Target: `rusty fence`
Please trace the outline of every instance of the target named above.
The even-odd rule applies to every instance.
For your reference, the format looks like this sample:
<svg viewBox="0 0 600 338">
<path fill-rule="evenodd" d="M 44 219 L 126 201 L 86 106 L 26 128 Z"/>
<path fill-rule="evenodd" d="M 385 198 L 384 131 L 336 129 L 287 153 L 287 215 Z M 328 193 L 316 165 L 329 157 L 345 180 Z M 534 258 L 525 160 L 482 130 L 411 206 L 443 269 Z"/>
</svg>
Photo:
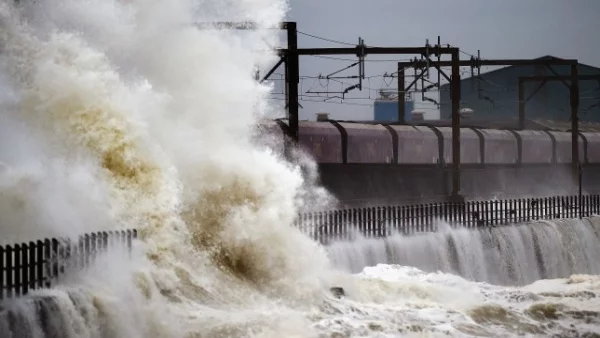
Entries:
<svg viewBox="0 0 600 338">
<path fill-rule="evenodd" d="M 399 206 L 371 207 L 306 213 L 299 215 L 295 224 L 303 231 L 318 241 L 325 244 L 335 241 L 353 240 L 358 234 L 368 238 L 389 236 L 393 234 L 411 235 L 417 233 L 437 231 L 441 221 L 454 228 L 473 228 L 525 223 L 538 220 L 587 217 L 600 214 L 600 195 L 584 195 L 580 196 L 560 196 L 544 198 L 509 199 L 502 200 L 468 201 L 461 203 L 454 203 L 450 202 Z"/>
<path fill-rule="evenodd" d="M 75 240 L 60 238 L 51 238 L 19 244 L 0 246 L 0 300 L 26 294 L 31 290 L 51 287 L 58 279 L 62 275 L 74 269 L 84 269 L 94 262 L 98 254 L 116 246 L 125 246 L 130 250 L 132 242 L 137 236 L 137 230 L 124 230 L 120 231 L 99 232 L 82 235 Z"/>
</svg>

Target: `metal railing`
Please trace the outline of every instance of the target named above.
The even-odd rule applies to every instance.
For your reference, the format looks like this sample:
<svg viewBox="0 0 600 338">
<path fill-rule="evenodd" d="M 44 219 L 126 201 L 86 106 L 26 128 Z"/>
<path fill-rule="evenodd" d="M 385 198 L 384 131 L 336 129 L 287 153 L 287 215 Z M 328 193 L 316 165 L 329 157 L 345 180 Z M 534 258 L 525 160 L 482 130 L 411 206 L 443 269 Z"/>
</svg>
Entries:
<svg viewBox="0 0 600 338">
<path fill-rule="evenodd" d="M 459 227 L 472 228 L 524 223 L 540 220 L 587 217 L 594 214 L 600 214 L 600 195 L 583 195 L 581 196 L 558 196 L 554 197 L 479 201 L 467 201 L 463 203 L 448 202 L 412 205 L 358 208 L 307 213 L 301 214 L 296 221 L 296 226 L 316 240 L 325 244 L 336 241 L 351 240 L 358 234 L 368 238 L 389 236 L 393 234 L 411 235 L 417 233 L 437 231 L 440 220 L 455 228 Z"/>
<path fill-rule="evenodd" d="M 63 238 L 53 238 L 12 245 L 0 246 L 0 299 L 24 295 L 31 290 L 51 287 L 58 279 L 62 275 L 75 269 L 83 269 L 91 265 L 99 254 L 117 245 L 126 246 L 130 250 L 133 239 L 137 238 L 137 230 L 124 230 L 120 231 L 97 232 L 80 236 L 76 241 Z"/>
<path fill-rule="evenodd" d="M 351 240 L 358 234 L 368 238 L 389 236 L 393 234 L 411 235 L 417 233 L 438 231 L 439 221 L 444 221 L 452 227 L 476 228 L 529 222 L 537 220 L 565 218 L 581 218 L 600 213 L 600 195 L 585 195 L 581 196 L 561 196 L 557 197 L 476 201 L 470 201 L 462 203 L 436 203 L 413 205 L 359 208 L 308 213 L 301 214 L 296 221 L 297 226 L 316 240 L 326 244 L 334 241 Z M 24 295 L 31 290 L 52 287 L 61 276 L 73 270 L 84 269 L 94 262 L 98 254 L 118 245 L 125 245 L 129 251 L 133 241 L 137 236 L 137 230 L 123 230 L 119 231 L 97 232 L 80 236 L 75 241 L 63 238 L 53 238 L 12 245 L 0 246 L 0 299 Z"/>
</svg>

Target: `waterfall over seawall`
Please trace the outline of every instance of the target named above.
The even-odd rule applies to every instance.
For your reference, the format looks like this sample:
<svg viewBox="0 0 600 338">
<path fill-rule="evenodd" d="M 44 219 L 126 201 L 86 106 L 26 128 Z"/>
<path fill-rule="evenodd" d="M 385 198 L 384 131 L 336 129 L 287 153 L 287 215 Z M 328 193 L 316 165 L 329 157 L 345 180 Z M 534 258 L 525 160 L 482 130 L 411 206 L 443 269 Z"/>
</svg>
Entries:
<svg viewBox="0 0 600 338">
<path fill-rule="evenodd" d="M 382 263 L 412 266 L 431 272 L 440 271 L 456 274 L 468 279 L 504 285 L 522 285 L 542 279 L 563 278 L 577 273 L 600 274 L 600 217 L 592 217 L 581 220 L 571 219 L 551 221 L 542 221 L 523 225 L 488 227 L 475 230 L 445 228 L 438 232 L 405 237 L 398 235 L 382 239 L 360 239 L 350 242 L 339 242 L 331 244 L 328 248 L 330 256 L 337 266 L 352 272 L 359 272 L 365 267 Z"/>
<path fill-rule="evenodd" d="M 0 337 L 6 338 L 71 337 L 77 336 L 84 337 L 107 337 L 111 335 L 111 331 L 116 329 L 113 325 L 108 325 L 110 314 L 104 312 L 102 306 L 90 295 L 85 292 L 77 290 L 63 291 L 54 290 L 50 291 L 46 290 L 23 298 L 7 301 L 0 309 Z"/>
</svg>

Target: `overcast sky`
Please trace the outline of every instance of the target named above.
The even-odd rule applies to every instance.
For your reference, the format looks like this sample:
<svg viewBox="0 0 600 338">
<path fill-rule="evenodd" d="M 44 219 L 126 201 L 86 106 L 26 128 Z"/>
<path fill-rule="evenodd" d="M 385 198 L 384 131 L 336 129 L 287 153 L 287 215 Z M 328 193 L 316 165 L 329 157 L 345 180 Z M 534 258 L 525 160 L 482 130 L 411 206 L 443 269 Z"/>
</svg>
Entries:
<svg viewBox="0 0 600 338">
<path fill-rule="evenodd" d="M 600 66 L 600 20 L 600 0 L 430 0 L 426 1 L 380 0 L 290 0 L 291 9 L 287 19 L 298 22 L 298 31 L 343 42 L 356 43 L 360 35 L 367 45 L 384 46 L 423 46 L 427 37 L 433 45 L 440 34 L 443 44 L 451 44 L 468 53 L 476 54 L 479 49 L 483 58 L 533 58 L 549 55 L 565 58 L 575 58 L 586 64 Z M 301 119 L 313 119 L 318 111 L 329 112 L 334 119 L 372 119 L 372 100 L 380 88 L 396 88 L 395 79 L 381 77 L 382 74 L 395 72 L 396 63 L 371 61 L 366 63 L 366 75 L 372 78 L 362 85 L 369 88 L 349 95 L 355 99 L 342 101 L 348 104 L 328 103 L 301 101 Z M 351 64 L 356 58 L 352 56 L 343 57 L 353 61 L 329 60 L 306 56 L 301 58 L 301 76 L 326 75 Z M 307 91 L 341 91 L 348 85 L 356 84 L 356 79 L 343 79 L 344 84 L 332 81 L 316 81 L 312 79 L 302 79 L 301 84 L 303 95 L 331 97 L 339 94 L 306 94 Z M 320 40 L 299 34 L 299 47 L 339 47 L 343 45 Z M 392 60 L 403 59 L 407 56 L 386 56 L 378 59 Z M 351 68 L 340 75 L 357 75 L 357 68 Z M 430 118 L 437 114 L 432 105 L 426 108 Z M 322 101 L 323 98 L 303 97 L 304 100 Z M 431 97 L 437 99 L 437 93 L 431 93 Z M 368 60 L 376 60 L 372 55 Z"/>
</svg>

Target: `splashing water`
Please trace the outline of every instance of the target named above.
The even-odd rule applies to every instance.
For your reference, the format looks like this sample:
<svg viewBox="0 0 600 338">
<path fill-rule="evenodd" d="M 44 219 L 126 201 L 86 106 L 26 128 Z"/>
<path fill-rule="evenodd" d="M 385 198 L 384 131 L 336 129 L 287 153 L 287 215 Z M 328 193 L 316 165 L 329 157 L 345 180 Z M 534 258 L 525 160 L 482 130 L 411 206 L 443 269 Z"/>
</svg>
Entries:
<svg viewBox="0 0 600 338">
<path fill-rule="evenodd" d="M 518 226 L 487 227 L 480 230 L 452 229 L 448 226 L 435 233 L 427 233 L 412 237 L 392 236 L 385 239 L 359 239 L 353 242 L 338 242 L 329 246 L 328 251 L 335 265 L 351 272 L 361 272 L 363 268 L 381 263 L 411 265 L 431 272 L 442 271 L 460 275 L 471 280 L 481 281 L 504 285 L 523 285 L 542 279 L 561 278 L 580 273 L 600 274 L 600 218 L 593 217 L 588 219 L 544 221 Z"/>
<path fill-rule="evenodd" d="M 140 228 L 147 259 L 153 263 L 147 271 L 133 269 L 138 287 L 147 298 L 162 297 L 171 310 L 189 317 L 193 311 L 184 305 L 213 303 L 239 306 L 269 304 L 268 297 L 277 296 L 300 301 L 323 293 L 329 262 L 316 244 L 289 226 L 302 203 L 304 181 L 299 167 L 285 162 L 268 148 L 255 145 L 253 129 L 261 115 L 253 108 L 263 102 L 269 89 L 254 82 L 251 72 L 255 65 L 266 67 L 276 56 L 264 51 L 278 39 L 271 27 L 282 19 L 286 4 L 276 1 L 197 2 L 193 1 L 59 1 L 3 3 L 1 8 L 0 44 L 2 48 L 2 125 L 3 145 L 0 155 L 4 164 L 1 179 L 2 232 L 6 241 L 17 241 L 51 235 L 71 235 L 94 230 L 128 227 Z M 262 28 L 247 32 L 200 31 L 194 24 L 199 21 L 244 20 L 251 18 Z M 202 319 L 190 324 L 202 327 Z"/>
<path fill-rule="evenodd" d="M 111 0 L 49 0 L 0 3 L 0 217 L 2 241 L 15 242 L 50 236 L 72 236 L 86 232 L 127 227 L 140 229 L 141 240 L 131 256 L 112 251 L 88 270 L 67 277 L 58 288 L 33 292 L 29 297 L 9 301 L 0 306 L 0 331 L 4 336 L 123 337 L 340 337 L 361 336 L 511 334 L 517 331 L 544 335 L 569 331 L 571 322 L 589 332 L 599 311 L 589 297 L 598 295 L 598 280 L 591 276 L 578 276 L 515 290 L 470 282 L 452 275 L 427 273 L 400 266 L 378 266 L 353 277 L 333 270 L 325 250 L 290 225 L 302 207 L 333 203 L 303 172 L 315 163 L 290 163 L 256 137 L 256 123 L 270 111 L 265 99 L 271 88 L 256 83 L 251 73 L 256 65 L 266 69 L 277 57 L 267 50 L 278 42 L 278 32 L 271 28 L 281 21 L 287 7 L 283 0 L 173 1 Z M 257 21 L 259 29 L 251 31 L 198 30 L 195 22 L 220 21 Z M 348 297 L 334 300 L 327 292 L 330 285 L 344 286 Z M 577 301 L 560 300 L 560 305 L 538 305 L 541 301 L 570 298 Z M 539 287 L 544 286 L 546 294 L 528 297 Z M 510 300 L 516 297 L 520 304 L 511 310 Z"/>
</svg>

